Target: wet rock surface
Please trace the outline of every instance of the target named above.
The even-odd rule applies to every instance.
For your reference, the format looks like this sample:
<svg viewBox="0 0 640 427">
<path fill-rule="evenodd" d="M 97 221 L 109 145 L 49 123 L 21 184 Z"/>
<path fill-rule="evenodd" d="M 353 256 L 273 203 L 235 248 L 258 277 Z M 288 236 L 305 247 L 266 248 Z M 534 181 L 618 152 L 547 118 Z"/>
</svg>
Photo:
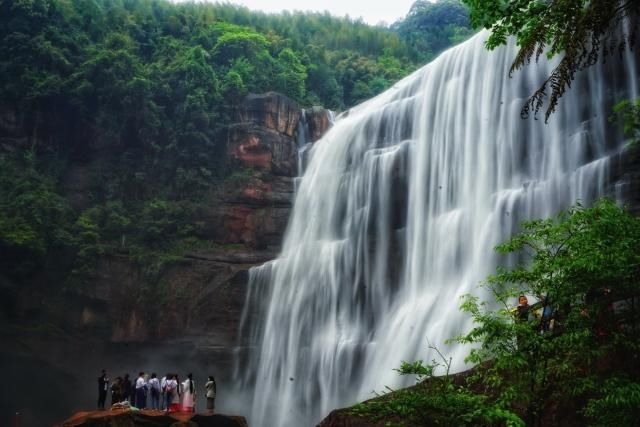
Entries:
<svg viewBox="0 0 640 427">
<path fill-rule="evenodd" d="M 320 139 L 332 125 L 331 120 L 331 113 L 323 107 L 315 106 L 305 111 L 305 116 L 308 129 L 308 137 L 311 142 L 314 142 Z"/>
</svg>

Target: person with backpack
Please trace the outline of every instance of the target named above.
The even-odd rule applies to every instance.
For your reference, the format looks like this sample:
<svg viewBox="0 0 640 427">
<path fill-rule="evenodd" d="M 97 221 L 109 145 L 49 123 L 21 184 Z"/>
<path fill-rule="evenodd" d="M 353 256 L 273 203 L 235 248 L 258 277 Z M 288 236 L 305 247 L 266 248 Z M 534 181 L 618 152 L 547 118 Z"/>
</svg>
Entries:
<svg viewBox="0 0 640 427">
<path fill-rule="evenodd" d="M 215 406 L 216 388 L 216 384 L 214 376 L 209 376 L 206 385 L 205 383 L 206 397 L 207 402 L 206 407 L 209 414 L 213 414 Z"/>
<path fill-rule="evenodd" d="M 148 387 L 150 396 L 151 404 L 151 409 L 158 410 L 160 409 L 160 395 L 161 393 L 160 382 L 157 377 L 156 373 L 152 373 L 150 378 L 148 382 Z"/>
<path fill-rule="evenodd" d="M 166 386 L 167 408 L 167 412 L 178 412 L 179 410 L 180 397 L 179 384 L 177 380 L 177 375 L 172 374 L 167 381 Z"/>
</svg>

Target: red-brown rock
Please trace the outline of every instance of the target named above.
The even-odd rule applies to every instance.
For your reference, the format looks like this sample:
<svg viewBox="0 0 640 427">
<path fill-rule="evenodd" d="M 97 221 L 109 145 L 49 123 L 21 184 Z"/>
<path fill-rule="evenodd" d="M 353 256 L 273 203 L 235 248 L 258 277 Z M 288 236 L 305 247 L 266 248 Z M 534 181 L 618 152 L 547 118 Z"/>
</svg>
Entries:
<svg viewBox="0 0 640 427">
<path fill-rule="evenodd" d="M 320 139 L 328 130 L 332 124 L 330 120 L 331 118 L 331 113 L 330 111 L 319 106 L 315 106 L 305 111 L 305 117 L 308 129 L 308 134 L 309 142 L 314 142 Z"/>
<path fill-rule="evenodd" d="M 230 126 L 227 147 L 228 156 L 242 166 L 282 176 L 295 176 L 297 172 L 297 150 L 296 145 L 292 137 L 269 128 L 252 123 L 241 123 Z"/>
</svg>

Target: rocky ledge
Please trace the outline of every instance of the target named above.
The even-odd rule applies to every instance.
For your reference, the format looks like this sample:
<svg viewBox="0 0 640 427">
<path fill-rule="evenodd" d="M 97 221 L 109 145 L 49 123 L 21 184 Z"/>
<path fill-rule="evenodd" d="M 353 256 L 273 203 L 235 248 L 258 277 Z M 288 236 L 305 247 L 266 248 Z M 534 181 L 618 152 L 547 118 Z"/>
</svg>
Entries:
<svg viewBox="0 0 640 427">
<path fill-rule="evenodd" d="M 165 427 L 192 427 L 196 426 L 201 427 L 249 427 L 244 417 L 238 416 L 230 416 L 218 414 L 210 415 L 183 413 L 167 414 L 159 411 L 141 410 L 139 411 L 105 411 L 79 412 L 67 420 L 54 427 L 109 427 L 132 426 Z"/>
</svg>

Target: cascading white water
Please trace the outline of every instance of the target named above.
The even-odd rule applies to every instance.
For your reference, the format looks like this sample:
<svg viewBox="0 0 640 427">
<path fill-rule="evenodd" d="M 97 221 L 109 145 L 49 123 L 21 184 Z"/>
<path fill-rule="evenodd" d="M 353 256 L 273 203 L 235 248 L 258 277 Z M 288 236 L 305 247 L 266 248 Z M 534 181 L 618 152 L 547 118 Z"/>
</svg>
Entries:
<svg viewBox="0 0 640 427">
<path fill-rule="evenodd" d="M 608 156 L 621 150 L 622 138 L 608 123 L 613 102 L 635 96 L 635 59 L 616 60 L 617 72 L 596 66 L 579 75 L 547 125 L 541 120 L 519 118 L 524 101 L 551 71 L 551 64 L 531 65 L 508 79 L 508 68 L 516 53 L 513 46 L 487 52 L 483 45 L 486 32 L 445 53 L 386 92 L 344 114 L 312 149 L 311 159 L 301 180 L 280 258 L 252 271 L 242 340 L 249 348 L 239 367 L 239 384 L 252 397 L 251 426 L 311 426 L 333 409 L 372 397 L 371 392 L 407 384 L 394 370 L 402 360 L 430 359 L 426 339 L 453 357 L 455 369 L 461 370 L 467 349 L 443 344 L 445 340 L 470 328 L 469 319 L 458 310 L 461 294 L 478 291 L 477 285 L 496 268 L 497 259 L 492 248 L 513 233 L 522 219 L 549 216 L 580 199 L 586 203 L 604 192 L 608 173 Z"/>
</svg>

